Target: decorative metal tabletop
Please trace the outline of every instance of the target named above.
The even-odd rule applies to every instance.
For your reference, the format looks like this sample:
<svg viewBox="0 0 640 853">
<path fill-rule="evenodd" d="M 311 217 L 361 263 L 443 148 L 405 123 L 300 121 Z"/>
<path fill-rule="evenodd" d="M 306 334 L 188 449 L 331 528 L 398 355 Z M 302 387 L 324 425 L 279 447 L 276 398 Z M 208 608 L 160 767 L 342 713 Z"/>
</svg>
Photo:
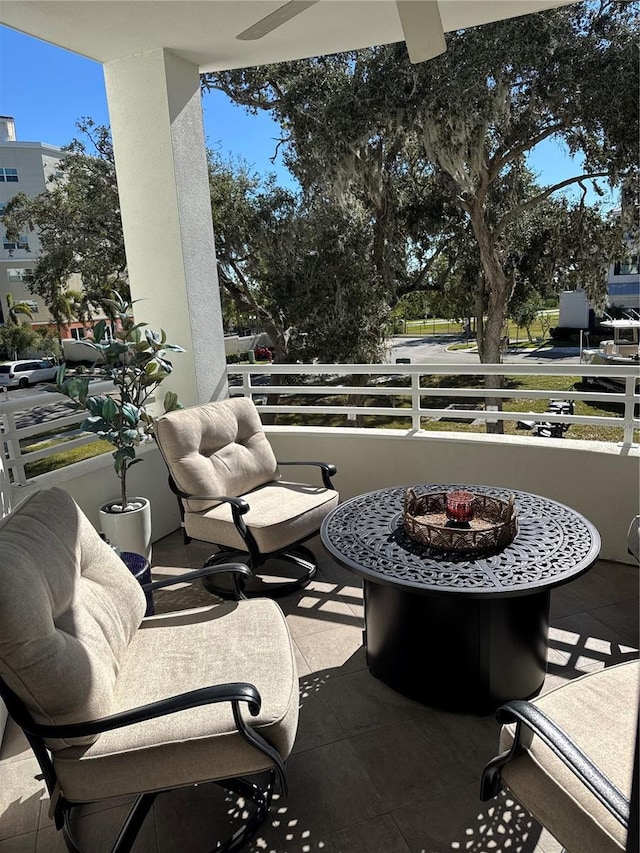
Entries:
<svg viewBox="0 0 640 853">
<path fill-rule="evenodd" d="M 588 570 L 599 556 L 600 536 L 595 527 L 577 511 L 547 498 L 516 490 L 470 485 L 430 484 L 411 487 L 419 494 L 462 489 L 506 500 L 513 494 L 518 518 L 518 532 L 513 542 L 495 553 L 467 554 L 437 551 L 412 539 L 405 533 L 403 523 L 403 501 L 407 486 L 384 489 L 358 496 L 338 505 L 325 519 L 321 528 L 321 538 L 325 547 L 338 562 L 370 581 L 408 587 L 417 592 L 448 592 L 474 596 L 519 595 L 563 584 Z"/>
</svg>

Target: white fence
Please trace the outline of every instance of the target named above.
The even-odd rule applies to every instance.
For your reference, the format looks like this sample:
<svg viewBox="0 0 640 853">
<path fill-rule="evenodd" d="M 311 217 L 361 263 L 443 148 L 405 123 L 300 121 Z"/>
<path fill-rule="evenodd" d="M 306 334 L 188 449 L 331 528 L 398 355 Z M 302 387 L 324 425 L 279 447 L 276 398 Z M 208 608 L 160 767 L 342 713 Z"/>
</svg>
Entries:
<svg viewBox="0 0 640 853">
<path fill-rule="evenodd" d="M 613 426 L 621 429 L 623 448 L 634 444 L 634 429 L 640 429 L 640 419 L 634 415 L 640 399 L 637 389 L 638 370 L 631 367 L 606 367 L 607 376 L 621 377 L 625 391 L 560 391 L 517 389 L 488 390 L 483 386 L 484 376 L 576 376 L 594 378 L 603 373 L 602 365 L 454 365 L 436 364 L 265 365 L 229 365 L 228 372 L 231 384 L 230 394 L 241 394 L 257 399 L 262 413 L 341 414 L 352 420 L 359 415 L 406 418 L 408 430 L 420 431 L 422 418 L 469 419 L 471 412 L 464 405 L 465 399 L 492 398 L 558 399 L 618 405 L 620 416 L 580 415 L 511 412 L 474 408 L 472 418 L 486 421 L 531 419 L 557 423 Z M 13 396 L 11 392 L 0 395 L 0 503 L 12 503 L 6 499 L 11 491 L 33 481 L 24 467 L 29 463 L 96 440 L 95 435 L 80 432 L 79 427 L 86 413 L 63 409 L 68 399 L 62 395 L 35 390 L 28 396 Z M 292 397 L 364 396 L 380 398 L 381 405 L 372 406 L 323 404 L 316 400 L 311 406 L 291 401 Z M 434 375 L 466 375 L 479 377 L 474 387 L 421 387 L 421 378 Z M 64 444 L 25 450 L 25 440 L 65 433 L 71 427 Z M 421 402 L 431 397 L 452 398 L 458 405 L 446 408 L 426 408 Z M 301 384 L 271 386 L 272 375 L 299 377 Z M 339 377 L 369 377 L 358 385 L 335 382 Z M 110 382 L 95 382 L 91 389 L 98 393 L 113 389 Z M 401 380 L 406 377 L 409 384 L 389 386 L 378 383 L 387 379 Z M 269 394 L 278 394 L 278 405 L 267 404 Z M 441 420 L 437 429 L 447 431 L 446 422 Z M 395 405 L 383 405 L 391 396 Z M 60 410 L 46 413 L 51 406 Z"/>
<path fill-rule="evenodd" d="M 26 485 L 28 478 L 24 465 L 53 455 L 63 450 L 68 450 L 96 441 L 97 435 L 80 431 L 80 425 L 87 415 L 85 410 L 74 410 L 68 398 L 57 392 L 34 388 L 32 393 L 25 395 L 23 391 L 14 397 L 11 391 L 0 393 L 0 459 L 2 463 L 0 470 L 0 495 L 7 492 L 9 486 Z M 56 436 L 64 437 L 64 443 L 29 451 L 23 450 L 23 442 L 40 437 L 44 443 L 49 437 L 54 441 Z M 114 390 L 111 381 L 96 381 L 91 386 L 92 393 L 99 394 Z"/>
<path fill-rule="evenodd" d="M 260 411 L 265 413 L 342 414 L 352 419 L 359 415 L 406 418 L 411 429 L 421 430 L 421 418 L 469 419 L 469 409 L 464 407 L 428 408 L 421 405 L 422 398 L 485 399 L 490 401 L 513 398 L 579 401 L 618 405 L 622 410 L 621 416 L 581 415 L 531 413 L 531 420 L 543 420 L 552 423 L 587 424 L 622 428 L 622 445 L 633 445 L 634 429 L 640 428 L 640 419 L 634 416 L 640 400 L 637 385 L 640 374 L 637 368 L 625 366 L 606 366 L 606 376 L 620 378 L 624 391 L 559 391 L 519 389 L 488 389 L 482 384 L 485 376 L 580 376 L 592 381 L 603 374 L 603 367 L 591 365 L 520 365 L 404 364 L 386 365 L 350 364 L 266 365 L 230 365 L 227 371 L 231 381 L 240 376 L 240 384 L 231 385 L 230 393 L 248 396 L 260 403 Z M 357 396 L 402 398 L 405 406 L 309 405 L 288 403 L 287 396 Z M 359 375 L 385 378 L 410 377 L 410 387 L 380 385 L 369 383 L 363 385 L 327 384 L 334 377 Z M 421 387 L 421 378 L 434 375 L 456 375 L 479 376 L 479 383 L 473 387 Z M 521 412 L 495 411 L 490 402 L 486 409 L 473 409 L 473 419 L 488 421 L 522 420 L 528 414 Z M 271 386 L 269 377 L 275 375 L 305 377 L 305 384 Z M 279 395 L 278 405 L 267 404 L 268 395 Z M 446 430 L 444 422 L 439 428 Z"/>
</svg>

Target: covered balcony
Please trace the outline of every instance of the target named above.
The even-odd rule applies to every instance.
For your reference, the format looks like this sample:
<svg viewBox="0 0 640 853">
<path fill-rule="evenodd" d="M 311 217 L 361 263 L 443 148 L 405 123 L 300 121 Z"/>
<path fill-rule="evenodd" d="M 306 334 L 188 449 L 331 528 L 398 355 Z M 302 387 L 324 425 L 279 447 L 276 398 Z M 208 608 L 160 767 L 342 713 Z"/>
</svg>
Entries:
<svg viewBox="0 0 640 853">
<path fill-rule="evenodd" d="M 149 3 L 45 2 L 5 2 L 0 15 L 2 23 L 104 62 L 121 198 L 132 296 L 143 301 L 149 326 L 166 329 L 187 348 L 170 381 L 186 405 L 224 398 L 229 392 L 219 301 L 200 105 L 198 73 L 408 38 L 417 59 L 437 54 L 440 40 L 413 38 L 421 30 L 404 26 L 393 2 L 317 3 L 308 12 L 318 24 L 332 19 L 326 31 L 299 14 L 267 40 L 236 40 L 236 36 L 267 17 L 280 3 L 164 2 L 150 15 Z M 275 803 L 269 820 L 251 849 L 286 853 L 393 853 L 440 853 L 451 850 L 557 853 L 561 846 L 509 797 L 483 804 L 478 797 L 481 767 L 496 752 L 498 727 L 493 717 L 451 713 L 406 699 L 369 675 L 362 645 L 362 590 L 356 577 L 329 558 L 318 539 L 313 541 L 321 569 L 309 588 L 282 601 L 294 642 L 300 675 L 301 719 L 295 750 L 289 762 L 290 796 Z M 577 509 L 597 527 L 603 541 L 599 561 L 585 576 L 553 592 L 548 672 L 543 691 L 586 672 L 638 656 L 638 570 L 627 553 L 626 531 L 640 504 L 633 374 L 627 372 L 625 431 L 616 443 L 421 431 L 419 398 L 406 429 L 270 426 L 266 432 L 278 458 L 326 459 L 337 464 L 336 485 L 343 499 L 387 486 L 431 482 L 495 485 L 543 495 Z M 48 817 L 48 803 L 35 761 L 13 725 L 8 725 L 0 755 L 0 851 L 49 853 L 64 849 Z M 131 474 L 132 491 L 153 496 L 153 571 L 157 577 L 201 566 L 206 553 L 197 545 L 183 546 L 178 511 L 158 449 L 150 444 Z M 34 489 L 56 484 L 68 490 L 96 525 L 98 508 L 116 492 L 108 454 L 25 482 L 0 470 L 0 494 L 5 510 Z M 194 802 L 182 794 L 160 799 L 136 849 L 147 851 L 199 850 L 201 825 L 192 812 L 212 795 L 203 788 Z M 83 816 L 80 828 L 90 850 L 102 851 L 124 807 L 119 803 Z M 453 3 L 440 0 L 441 28 L 446 31 L 491 20 L 493 3 Z M 209 603 L 212 597 L 198 585 L 177 584 L 156 596 L 157 612 Z M 561 4 L 543 1 L 501 5 L 500 14 L 520 14 Z M 416 662 L 421 678 L 429 679 L 429 661 L 439 653 L 436 648 L 422 650 Z M 376 367 L 361 365 L 354 372 L 374 372 Z"/>
<path fill-rule="evenodd" d="M 559 853 L 560 844 L 507 795 L 486 804 L 479 800 L 479 778 L 485 762 L 495 754 L 499 727 L 493 716 L 458 713 L 418 703 L 399 694 L 369 674 L 363 643 L 363 594 L 360 579 L 331 559 L 317 537 L 310 544 L 319 561 L 319 573 L 306 589 L 280 599 L 294 642 L 300 681 L 300 724 L 295 749 L 288 763 L 290 795 L 275 801 L 269 818 L 250 850 L 388 853 L 392 851 L 490 850 Z M 583 577 L 552 591 L 548 665 L 543 693 L 584 673 L 638 656 L 638 569 L 627 552 L 626 528 L 638 505 L 638 444 L 429 431 L 425 430 L 274 426 L 265 428 L 278 458 L 325 459 L 337 463 L 336 484 L 344 498 L 388 486 L 428 482 L 453 482 L 505 486 L 544 495 L 579 510 L 596 525 L 602 537 L 601 559 Z M 48 798 L 31 751 L 13 723 L 9 723 L 0 755 L 0 850 L 63 851 L 63 843 L 47 816 Z M 144 462 L 132 470 L 136 490 L 153 496 L 153 571 L 155 579 L 200 567 L 210 552 L 200 543 L 183 544 L 176 502 L 167 485 L 165 465 L 152 444 L 143 453 Z M 216 793 L 204 789 L 196 800 L 177 794 L 161 796 L 136 848 L 143 851 L 202 850 L 214 827 L 200 818 L 203 805 L 211 806 L 210 815 L 224 814 Z M 9 491 L 14 502 L 35 488 L 59 483 L 73 495 L 97 526 L 97 507 L 114 493 L 111 457 L 107 454 L 37 478 Z M 104 851 L 124 813 L 120 802 L 80 818 L 76 829 L 89 850 Z M 156 613 L 208 604 L 213 596 L 197 583 L 178 584 L 155 594 Z M 428 680 L 439 655 L 438 647 L 416 650 L 416 677 Z M 418 366 L 387 366 L 392 370 L 418 370 Z M 265 388 L 248 386 L 244 393 L 262 393 Z M 371 365 L 351 368 L 359 371 L 382 369 Z"/>
</svg>

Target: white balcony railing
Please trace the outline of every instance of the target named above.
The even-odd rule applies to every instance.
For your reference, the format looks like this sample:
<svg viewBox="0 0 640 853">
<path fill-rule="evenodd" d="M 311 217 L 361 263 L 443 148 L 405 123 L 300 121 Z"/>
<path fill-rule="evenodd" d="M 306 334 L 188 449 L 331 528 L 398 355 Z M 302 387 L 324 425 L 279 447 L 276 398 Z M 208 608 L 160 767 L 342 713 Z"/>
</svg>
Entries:
<svg viewBox="0 0 640 853">
<path fill-rule="evenodd" d="M 34 390 L 32 394 L 25 396 L 14 396 L 9 392 L 0 393 L 0 432 L 3 445 L 3 467 L 9 482 L 16 486 L 26 485 L 29 479 L 25 469 L 25 465 L 86 444 L 96 441 L 96 435 L 80 431 L 80 425 L 88 414 L 83 410 L 74 410 L 68 398 L 58 392 Z M 93 393 L 98 394 L 114 390 L 111 381 L 95 381 L 91 387 Z M 44 441 L 50 437 L 49 446 L 24 451 L 24 443 L 31 439 L 35 445 L 39 436 Z M 56 436 L 59 441 L 65 443 L 56 443 Z"/>
<path fill-rule="evenodd" d="M 285 365 L 262 364 L 257 365 L 229 365 L 228 370 L 232 394 L 241 393 L 259 402 L 261 412 L 312 415 L 343 415 L 352 421 L 358 416 L 380 416 L 406 420 L 408 429 L 420 431 L 423 418 L 442 419 L 469 418 L 469 409 L 464 407 L 465 399 L 558 399 L 598 403 L 618 408 L 620 415 L 531 413 L 498 411 L 490 407 L 473 409 L 473 419 L 483 421 L 535 419 L 558 423 L 616 427 L 620 429 L 622 445 L 632 445 L 640 420 L 635 414 L 640 398 L 637 388 L 638 370 L 627 366 L 606 367 L 607 376 L 619 378 L 625 387 L 620 392 L 571 390 L 555 392 L 547 390 L 513 389 L 486 390 L 483 377 L 495 375 L 524 376 L 566 376 L 597 377 L 603 373 L 602 365 L 519 365 L 405 364 Z M 14 397 L 9 393 L 0 394 L 0 431 L 2 435 L 4 477 L 12 487 L 25 486 L 29 481 L 26 466 L 30 463 L 96 440 L 95 435 L 80 432 L 79 426 L 85 416 L 84 412 L 63 409 L 67 399 L 61 394 L 35 391 L 31 396 Z M 421 378 L 434 375 L 465 375 L 479 377 L 474 387 L 421 387 Z M 351 399 L 358 397 L 380 398 L 382 404 L 392 396 L 394 405 L 335 404 L 336 396 Z M 54 440 L 56 434 L 64 438 L 64 444 L 52 444 L 32 450 L 24 450 L 25 440 L 50 437 Z M 433 397 L 451 399 L 460 403 L 446 408 L 428 408 L 421 403 Z M 301 377 L 304 384 L 271 385 L 270 376 Z M 375 378 L 359 385 L 336 382 L 336 378 L 360 376 Z M 97 394 L 112 389 L 111 382 L 96 382 L 92 388 Z M 382 385 L 381 380 L 403 381 L 408 378 L 409 384 Z M 268 404 L 268 396 L 278 394 L 277 405 Z M 309 404 L 299 401 L 305 397 L 320 398 Z M 333 404 L 319 402 L 324 397 L 334 398 Z M 57 406 L 60 411 L 47 415 L 47 410 Z M 440 421 L 438 429 L 446 431 L 446 422 Z"/>
<path fill-rule="evenodd" d="M 598 403 L 620 409 L 622 414 L 615 416 L 590 414 L 574 415 L 530 412 L 530 419 L 559 423 L 618 427 L 621 431 L 621 443 L 628 446 L 634 444 L 634 429 L 640 428 L 640 419 L 634 416 L 640 397 L 636 386 L 640 375 L 638 368 L 626 366 L 604 367 L 607 377 L 620 379 L 621 391 L 610 391 L 502 389 L 487 391 L 483 383 L 484 376 L 579 376 L 593 380 L 603 374 L 603 367 L 592 365 L 535 365 L 405 364 L 285 365 L 262 364 L 258 365 L 233 365 L 228 367 L 232 393 L 248 396 L 260 404 L 260 412 L 314 415 L 346 415 L 349 420 L 359 416 L 379 416 L 407 419 L 407 428 L 420 431 L 423 418 L 437 419 L 469 418 L 469 409 L 461 407 L 429 408 L 422 405 L 423 398 L 450 398 L 457 400 L 485 398 L 516 399 L 557 399 Z M 291 403 L 291 397 L 364 397 L 394 398 L 400 405 L 378 406 Z M 421 378 L 435 375 L 457 375 L 478 376 L 478 383 L 473 387 L 421 387 Z M 410 386 L 375 384 L 358 385 L 327 383 L 327 378 L 358 375 L 385 378 L 409 378 Z M 497 411 L 489 404 L 485 409 L 473 408 L 473 419 L 488 421 L 518 421 L 528 417 L 527 413 L 519 412 Z M 304 376 L 305 384 L 271 385 L 269 376 Z M 278 404 L 274 405 L 267 402 L 269 395 L 279 394 Z M 446 424 L 442 423 L 438 428 L 446 431 Z"/>
</svg>

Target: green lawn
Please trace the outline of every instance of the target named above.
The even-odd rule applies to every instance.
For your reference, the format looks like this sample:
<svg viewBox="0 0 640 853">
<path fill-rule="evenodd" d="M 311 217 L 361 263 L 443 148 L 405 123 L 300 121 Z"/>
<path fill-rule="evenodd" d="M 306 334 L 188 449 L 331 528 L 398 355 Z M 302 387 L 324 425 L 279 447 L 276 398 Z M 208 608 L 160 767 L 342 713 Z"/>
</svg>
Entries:
<svg viewBox="0 0 640 853">
<path fill-rule="evenodd" d="M 424 321 L 407 321 L 405 334 L 412 335 L 440 335 L 444 334 L 461 335 L 464 331 L 463 325 L 454 321 L 437 318 Z M 539 319 L 530 328 L 532 338 L 538 343 L 542 343 L 548 333 L 548 327 L 558 326 L 559 314 L 555 312 L 545 317 L 545 327 Z M 508 333 L 511 346 L 521 343 L 525 346 L 529 341 L 526 330 L 510 321 L 508 325 Z"/>
<path fill-rule="evenodd" d="M 61 451 L 45 458 L 25 463 L 25 473 L 27 477 L 32 477 L 65 467 L 79 461 L 113 451 L 113 447 L 110 443 L 97 439 L 96 441 L 77 447 Z M 63 448 L 65 443 L 77 435 L 77 430 L 69 428 L 70 435 L 66 438 L 63 431 L 58 431 L 42 434 L 35 438 L 28 439 L 21 442 L 21 452 L 31 452 L 55 446 Z M 46 436 L 55 434 L 55 438 L 46 438 Z"/>
</svg>

